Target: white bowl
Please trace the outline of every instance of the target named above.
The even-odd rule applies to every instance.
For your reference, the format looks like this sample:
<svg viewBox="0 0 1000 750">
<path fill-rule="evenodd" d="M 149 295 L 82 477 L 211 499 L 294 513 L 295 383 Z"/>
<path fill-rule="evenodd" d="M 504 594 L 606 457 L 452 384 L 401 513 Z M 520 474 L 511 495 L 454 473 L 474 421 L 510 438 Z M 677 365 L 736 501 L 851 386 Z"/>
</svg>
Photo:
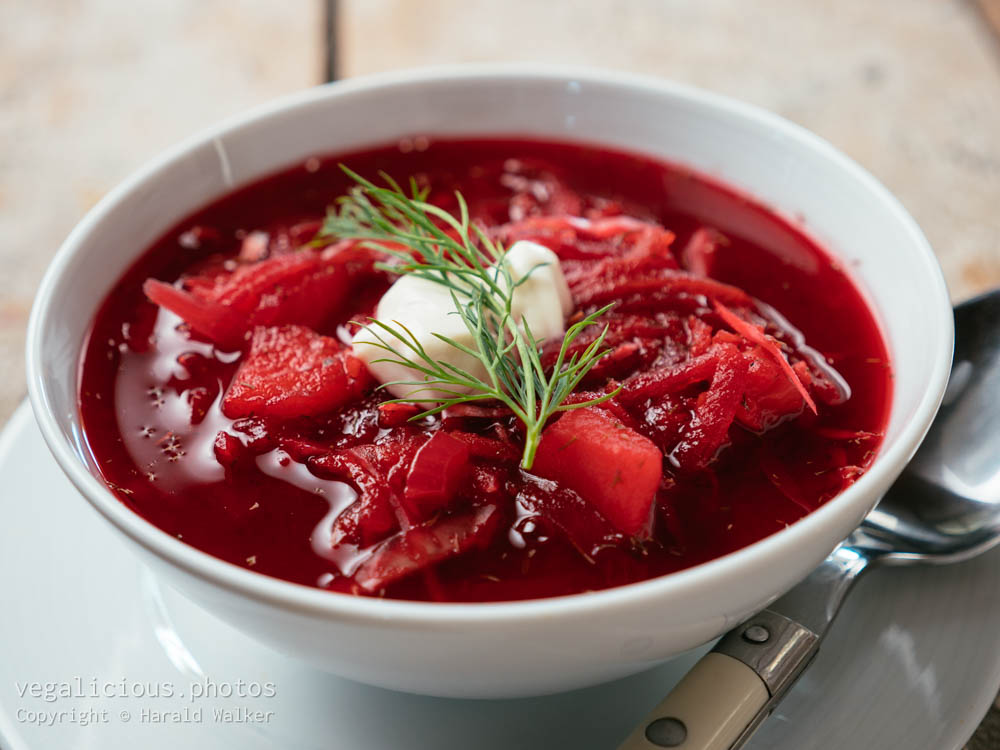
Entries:
<svg viewBox="0 0 1000 750">
<path fill-rule="evenodd" d="M 483 697 L 521 696 L 576 688 L 629 674 L 705 642 L 793 586 L 862 520 L 902 469 L 927 430 L 944 391 L 951 361 L 952 313 L 940 269 L 923 235 L 901 205 L 870 175 L 818 137 L 771 114 L 713 94 L 651 78 L 578 69 L 490 66 L 435 69 L 359 78 L 297 94 L 233 119 L 176 147 L 108 194 L 69 235 L 43 280 L 30 320 L 27 354 L 30 397 L 37 420 L 54 457 L 84 497 L 115 526 L 146 564 L 189 598 L 264 643 L 335 673 L 383 687 L 442 696 Z M 735 553 L 678 573 L 609 590 L 543 600 L 490 604 L 442 604 L 368 599 L 330 593 L 260 575 L 216 559 L 173 538 L 133 513 L 106 489 L 82 440 L 77 404 L 78 361 L 84 337 L 100 301 L 140 251 L 187 214 L 230 190 L 313 155 L 344 151 L 420 133 L 443 135 L 514 134 L 601 143 L 671 160 L 719 177 L 790 216 L 802 217 L 812 235 L 850 265 L 879 316 L 895 366 L 895 390 L 884 448 L 868 472 L 840 495 L 790 527 Z"/>
</svg>

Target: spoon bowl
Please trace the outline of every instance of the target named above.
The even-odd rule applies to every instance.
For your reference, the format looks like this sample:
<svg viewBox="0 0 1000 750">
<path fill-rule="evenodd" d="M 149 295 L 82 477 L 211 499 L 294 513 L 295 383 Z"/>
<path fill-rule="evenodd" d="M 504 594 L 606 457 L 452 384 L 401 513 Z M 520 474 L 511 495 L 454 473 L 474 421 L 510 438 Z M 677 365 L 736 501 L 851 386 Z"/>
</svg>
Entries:
<svg viewBox="0 0 1000 750">
<path fill-rule="evenodd" d="M 931 429 L 911 463 L 846 544 L 882 562 L 899 564 L 913 562 L 944 563 L 959 562 L 981 553 L 1000 543 L 1000 451 L 997 446 L 997 425 L 1000 418 L 1000 307 L 1000 289 L 955 307 L 956 340 L 952 373 L 939 411 Z"/>
</svg>

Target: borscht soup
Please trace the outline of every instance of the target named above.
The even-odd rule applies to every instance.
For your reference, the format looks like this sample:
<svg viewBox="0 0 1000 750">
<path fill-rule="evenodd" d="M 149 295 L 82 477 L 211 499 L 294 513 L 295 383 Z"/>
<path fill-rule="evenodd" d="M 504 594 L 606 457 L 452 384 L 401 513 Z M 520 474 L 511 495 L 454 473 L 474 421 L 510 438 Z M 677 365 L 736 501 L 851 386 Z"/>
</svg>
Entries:
<svg viewBox="0 0 1000 750">
<path fill-rule="evenodd" d="M 682 167 L 601 147 L 524 139 L 420 138 L 354 153 L 321 155 L 235 191 L 185 218 L 140 255 L 101 304 L 82 355 L 80 401 L 85 441 L 110 490 L 135 513 L 191 546 L 255 572 L 348 595 L 449 602 L 507 601 L 572 594 L 638 582 L 712 560 L 775 533 L 824 504 L 863 474 L 879 450 L 891 400 L 891 365 L 875 318 L 844 266 L 791 222 L 745 195 Z"/>
</svg>

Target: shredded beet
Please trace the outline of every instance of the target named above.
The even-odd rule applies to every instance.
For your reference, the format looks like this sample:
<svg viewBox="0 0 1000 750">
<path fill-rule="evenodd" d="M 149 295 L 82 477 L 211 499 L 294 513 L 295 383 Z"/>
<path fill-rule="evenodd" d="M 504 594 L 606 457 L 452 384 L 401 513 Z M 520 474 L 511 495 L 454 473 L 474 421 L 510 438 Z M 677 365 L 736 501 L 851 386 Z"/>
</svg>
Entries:
<svg viewBox="0 0 1000 750">
<path fill-rule="evenodd" d="M 817 408 L 806 387 L 802 382 L 801 377 L 792 367 L 775 343 L 759 328 L 737 316 L 718 300 L 713 300 L 714 307 L 726 323 L 731 326 L 734 330 L 749 340 L 760 345 L 784 371 L 813 413 L 817 413 Z"/>
</svg>

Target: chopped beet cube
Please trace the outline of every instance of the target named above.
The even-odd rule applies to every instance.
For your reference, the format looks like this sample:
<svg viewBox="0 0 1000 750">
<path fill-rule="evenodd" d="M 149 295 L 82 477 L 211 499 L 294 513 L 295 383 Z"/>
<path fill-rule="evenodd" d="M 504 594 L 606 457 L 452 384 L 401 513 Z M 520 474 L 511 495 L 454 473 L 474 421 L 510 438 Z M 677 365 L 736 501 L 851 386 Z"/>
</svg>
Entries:
<svg viewBox="0 0 1000 750">
<path fill-rule="evenodd" d="M 553 480 L 573 490 L 595 507 L 616 527 L 628 535 L 640 537 L 649 535 L 653 500 L 662 474 L 662 454 L 652 441 L 627 427 L 603 410 L 595 408 L 583 408 L 568 412 L 543 432 L 532 471 L 539 476 Z"/>
<path fill-rule="evenodd" d="M 469 447 L 466 443 L 443 431 L 438 431 L 417 451 L 406 479 L 403 504 L 412 523 L 428 518 L 436 511 L 448 505 L 459 491 L 467 479 L 471 470 Z"/>
<path fill-rule="evenodd" d="M 372 554 L 355 572 L 354 579 L 361 588 L 370 593 L 377 592 L 393 582 L 420 570 L 465 552 L 475 547 L 484 547 L 488 545 L 497 527 L 501 515 L 495 505 L 486 505 L 474 510 L 439 519 L 428 524 L 413 527 L 390 538 L 375 548 Z"/>
<path fill-rule="evenodd" d="M 347 276 L 338 263 L 326 260 L 323 255 L 311 249 L 272 257 L 259 263 L 239 267 L 217 291 L 216 301 L 239 311 L 247 311 L 250 326 L 292 323 L 313 327 L 321 323 L 326 316 L 340 306 L 347 283 Z"/>
<path fill-rule="evenodd" d="M 285 418 L 314 415 L 329 411 L 362 396 L 370 384 L 370 376 L 362 363 L 334 339 L 317 334 L 304 327 L 288 325 L 277 327 L 260 327 L 255 329 L 249 352 L 245 356 L 223 399 L 222 408 L 227 417 L 235 418 L 253 415 Z"/>
</svg>

